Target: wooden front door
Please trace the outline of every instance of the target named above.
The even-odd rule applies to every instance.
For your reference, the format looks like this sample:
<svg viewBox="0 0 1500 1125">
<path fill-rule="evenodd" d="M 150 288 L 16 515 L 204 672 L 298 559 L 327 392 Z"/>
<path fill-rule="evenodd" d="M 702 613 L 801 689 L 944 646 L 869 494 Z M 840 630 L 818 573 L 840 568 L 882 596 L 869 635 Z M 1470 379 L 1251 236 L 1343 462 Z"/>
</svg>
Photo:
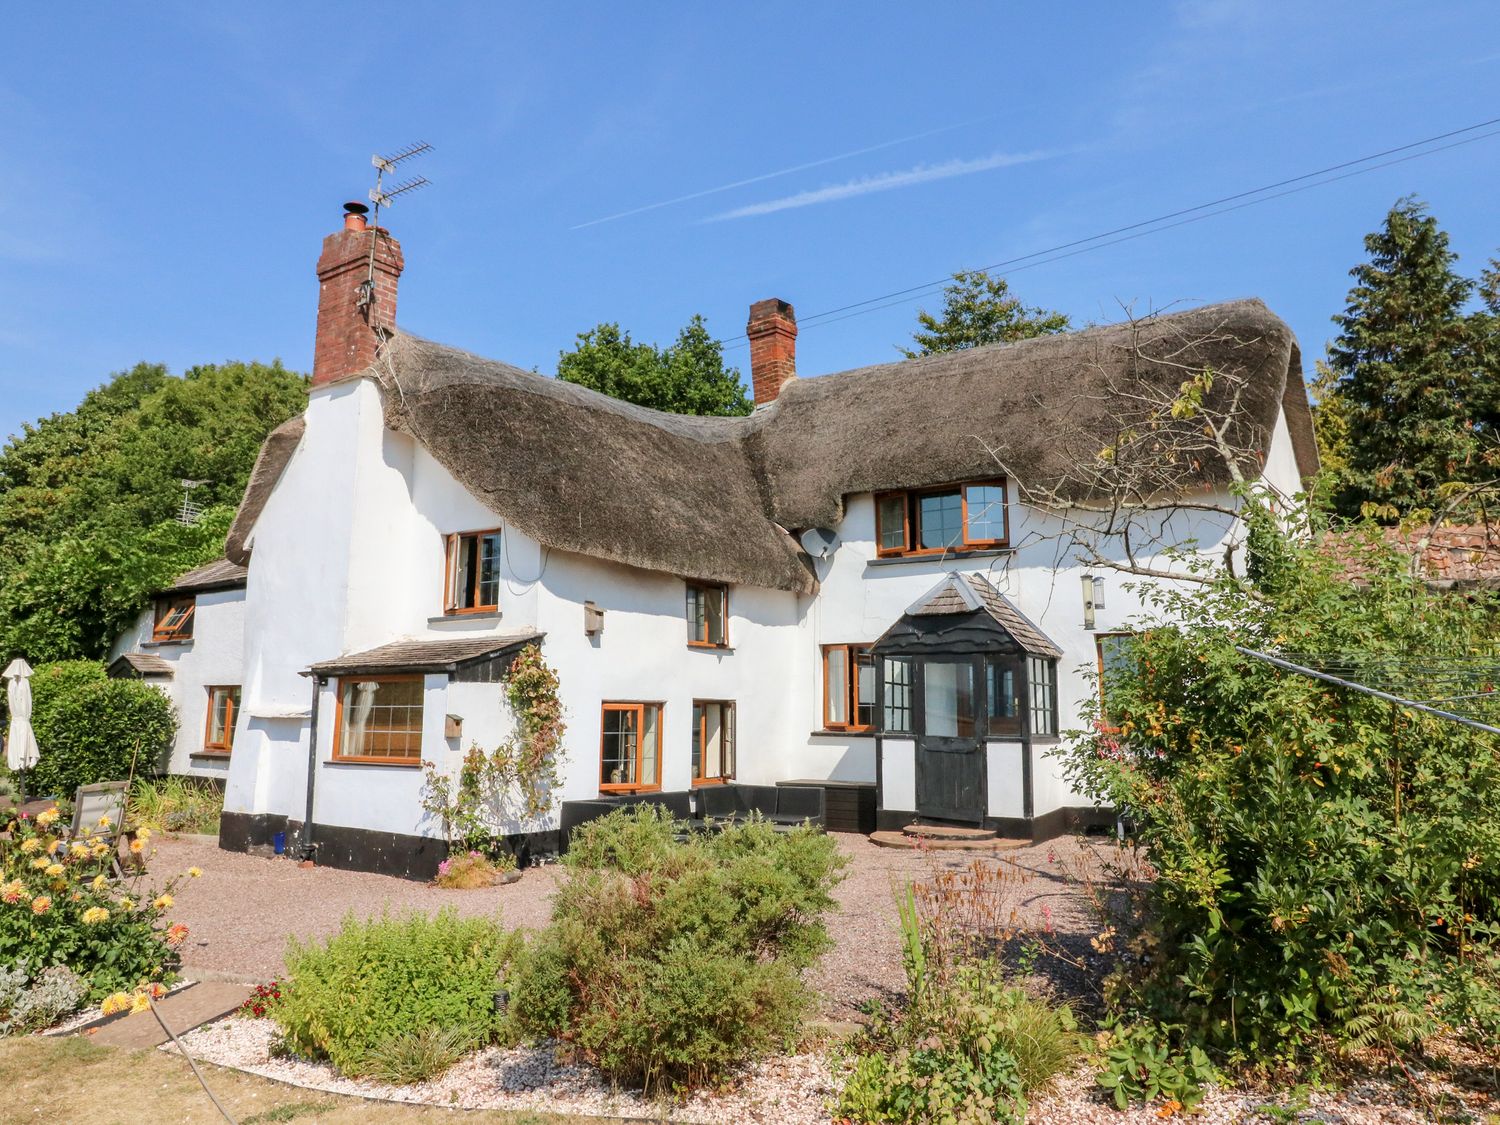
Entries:
<svg viewBox="0 0 1500 1125">
<path fill-rule="evenodd" d="M 984 819 L 986 808 L 986 775 L 984 746 L 980 737 L 983 683 L 978 659 L 927 657 L 919 661 L 918 703 L 916 725 L 916 812 L 922 817 L 979 824 Z"/>
</svg>

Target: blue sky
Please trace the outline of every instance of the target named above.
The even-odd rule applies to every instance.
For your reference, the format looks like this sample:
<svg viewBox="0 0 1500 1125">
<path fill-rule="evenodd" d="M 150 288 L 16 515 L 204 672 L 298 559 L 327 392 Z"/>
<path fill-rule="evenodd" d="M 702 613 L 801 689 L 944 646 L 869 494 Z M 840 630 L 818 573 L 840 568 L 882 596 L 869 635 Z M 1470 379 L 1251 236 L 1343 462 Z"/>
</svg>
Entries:
<svg viewBox="0 0 1500 1125">
<path fill-rule="evenodd" d="M 434 182 L 386 214 L 407 255 L 398 318 L 404 329 L 548 373 L 576 333 L 607 319 L 663 344 L 697 311 L 725 339 L 741 334 L 750 302 L 773 295 L 793 302 L 800 318 L 1049 247 L 1500 115 L 1500 5 L 1222 0 L 1176 4 L 779 4 L 752 4 L 13 5 L 0 56 L 0 436 L 47 412 L 71 408 L 88 388 L 143 358 L 171 366 L 272 356 L 305 371 L 311 362 L 319 240 L 371 185 L 370 154 L 423 138 L 436 148 L 414 167 Z M 1428 199 L 1471 274 L 1500 246 L 1500 136 L 1130 241 L 1008 273 L 1021 297 L 1085 321 L 1119 319 L 1120 311 L 1258 295 L 1294 326 L 1309 362 L 1322 353 L 1366 232 L 1407 191 Z M 797 343 L 804 376 L 894 358 L 927 294 L 861 315 L 806 324 Z"/>
</svg>

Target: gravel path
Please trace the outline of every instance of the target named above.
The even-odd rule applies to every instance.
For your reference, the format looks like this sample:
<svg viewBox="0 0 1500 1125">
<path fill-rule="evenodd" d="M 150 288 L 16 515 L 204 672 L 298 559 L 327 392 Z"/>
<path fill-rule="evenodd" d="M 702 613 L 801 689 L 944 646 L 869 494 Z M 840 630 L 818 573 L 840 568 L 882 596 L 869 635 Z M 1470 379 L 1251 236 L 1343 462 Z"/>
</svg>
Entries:
<svg viewBox="0 0 1500 1125">
<path fill-rule="evenodd" d="M 220 973 L 250 981 L 270 980 L 280 974 L 287 938 L 325 937 L 337 931 L 346 913 L 365 916 L 416 909 L 430 914 L 448 906 L 465 915 L 499 916 L 506 926 L 538 928 L 545 924 L 562 869 L 554 865 L 528 869 L 515 885 L 458 892 L 392 877 L 324 868 L 301 869 L 295 862 L 224 851 L 202 839 L 160 838 L 152 842 L 151 879 L 159 882 L 196 865 L 203 876 L 178 883 L 171 918 L 189 925 L 190 935 L 183 947 L 184 969 Z M 957 853 L 920 853 L 876 847 L 858 834 L 834 833 L 839 849 L 850 861 L 835 895 L 841 911 L 829 921 L 835 946 L 811 977 L 828 1018 L 847 1019 L 861 1001 L 895 995 L 903 986 L 896 905 L 898 892 L 908 881 L 926 878 L 934 869 L 967 867 L 970 857 Z M 1047 918 L 1061 937 L 1093 934 L 1092 920 L 1080 896 L 1062 880 L 1061 867 L 1086 861 L 1088 846 L 1069 839 L 1006 853 L 1020 868 L 1036 873 L 1029 883 L 1014 887 L 1013 911 L 1041 926 Z"/>
</svg>

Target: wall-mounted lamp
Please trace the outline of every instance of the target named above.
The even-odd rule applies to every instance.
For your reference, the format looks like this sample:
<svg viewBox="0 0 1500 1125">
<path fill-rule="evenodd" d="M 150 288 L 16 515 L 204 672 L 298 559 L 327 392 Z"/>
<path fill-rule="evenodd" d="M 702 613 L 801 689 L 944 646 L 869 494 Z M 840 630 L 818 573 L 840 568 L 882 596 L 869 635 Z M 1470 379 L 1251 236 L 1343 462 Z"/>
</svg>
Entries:
<svg viewBox="0 0 1500 1125">
<path fill-rule="evenodd" d="M 1086 573 L 1081 576 L 1084 613 L 1084 628 L 1090 630 L 1096 629 L 1096 611 L 1105 608 L 1104 595 L 1105 578 Z"/>
<path fill-rule="evenodd" d="M 586 635 L 592 637 L 602 635 L 604 620 L 604 611 L 591 601 L 584 601 L 584 625 Z"/>
</svg>

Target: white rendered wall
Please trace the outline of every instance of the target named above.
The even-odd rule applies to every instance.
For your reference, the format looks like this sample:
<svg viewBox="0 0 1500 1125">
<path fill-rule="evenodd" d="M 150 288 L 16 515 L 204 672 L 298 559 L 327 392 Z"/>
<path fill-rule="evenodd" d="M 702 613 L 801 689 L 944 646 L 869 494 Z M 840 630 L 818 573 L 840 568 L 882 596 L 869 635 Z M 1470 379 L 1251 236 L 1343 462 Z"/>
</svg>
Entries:
<svg viewBox="0 0 1500 1125">
<path fill-rule="evenodd" d="M 996 818 L 1020 818 L 1025 815 L 1024 796 L 1023 745 L 1018 742 L 991 742 L 986 743 L 987 815 Z"/>
<path fill-rule="evenodd" d="M 205 740 L 209 686 L 240 686 L 243 678 L 245 595 L 243 588 L 197 593 L 191 641 L 153 645 L 154 609 L 143 612 L 131 629 L 118 637 L 110 652 L 109 663 L 126 652 L 147 653 L 158 656 L 173 666 L 172 677 L 146 680 L 161 689 L 173 703 L 178 716 L 178 731 L 166 769 L 171 773 L 223 778 L 228 772 L 228 758 L 201 755 Z"/>
</svg>

